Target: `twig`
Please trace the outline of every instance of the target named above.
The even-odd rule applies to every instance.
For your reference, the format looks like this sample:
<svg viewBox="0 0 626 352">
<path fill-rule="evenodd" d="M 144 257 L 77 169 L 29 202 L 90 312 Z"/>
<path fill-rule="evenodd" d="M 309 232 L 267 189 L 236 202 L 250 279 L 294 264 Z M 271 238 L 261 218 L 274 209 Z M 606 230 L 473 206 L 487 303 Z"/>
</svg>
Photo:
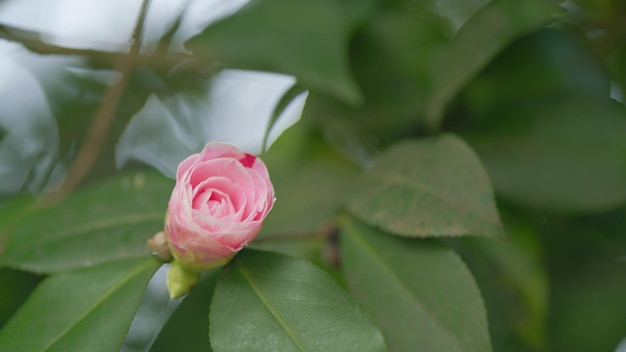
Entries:
<svg viewBox="0 0 626 352">
<path fill-rule="evenodd" d="M 128 83 L 129 78 L 129 74 L 135 64 L 135 59 L 139 52 L 141 41 L 141 36 L 149 2 L 149 0 L 144 0 L 141 7 L 131 40 L 131 47 L 128 55 L 119 55 L 115 68 L 121 75 L 118 81 L 110 86 L 106 91 L 98 108 L 88 131 L 84 142 L 78 152 L 76 157 L 70 166 L 66 177 L 58 192 L 52 193 L 44 199 L 44 202 L 49 201 L 54 202 L 62 199 L 80 184 L 80 183 L 92 168 L 101 150 L 110 128 L 111 123 L 114 118 L 119 102 Z"/>
<path fill-rule="evenodd" d="M 105 51 L 88 49 L 68 48 L 47 43 L 41 40 L 41 34 L 37 32 L 0 24 L 0 37 L 12 42 L 20 43 L 27 49 L 34 53 L 44 55 L 56 55 L 77 56 L 89 58 L 94 64 L 105 67 L 115 67 L 122 56 L 131 56 L 133 53 L 121 53 L 113 51 Z M 184 53 L 170 53 L 166 55 L 161 53 L 147 55 L 145 54 L 137 54 L 133 55 L 135 64 L 144 66 L 172 68 L 184 61 L 195 57 Z M 196 66 L 191 67 L 187 65 L 184 67 L 196 68 Z M 199 65 L 205 62 L 199 63 Z"/>
</svg>

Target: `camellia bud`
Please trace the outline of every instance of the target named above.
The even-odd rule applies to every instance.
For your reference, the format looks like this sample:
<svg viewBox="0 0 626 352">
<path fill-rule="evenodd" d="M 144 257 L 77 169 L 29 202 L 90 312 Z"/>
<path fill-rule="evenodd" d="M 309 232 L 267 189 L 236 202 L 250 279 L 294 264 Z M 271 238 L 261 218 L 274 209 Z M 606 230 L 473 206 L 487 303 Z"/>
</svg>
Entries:
<svg viewBox="0 0 626 352">
<path fill-rule="evenodd" d="M 167 239 L 164 232 L 160 231 L 147 241 L 147 246 L 155 253 L 157 257 L 164 261 L 169 261 L 172 259 L 172 255 L 168 246 Z"/>
<path fill-rule="evenodd" d="M 264 220 L 273 205 L 275 199 L 273 187 L 266 167 L 260 159 L 250 154 L 245 153 L 235 146 L 225 143 L 208 143 L 200 153 L 192 155 L 180 163 L 177 170 L 176 183 L 170 199 L 165 221 L 165 232 L 169 247 L 177 264 L 187 271 L 198 272 L 226 264 L 232 257 L 255 237 L 260 230 Z"/>
</svg>

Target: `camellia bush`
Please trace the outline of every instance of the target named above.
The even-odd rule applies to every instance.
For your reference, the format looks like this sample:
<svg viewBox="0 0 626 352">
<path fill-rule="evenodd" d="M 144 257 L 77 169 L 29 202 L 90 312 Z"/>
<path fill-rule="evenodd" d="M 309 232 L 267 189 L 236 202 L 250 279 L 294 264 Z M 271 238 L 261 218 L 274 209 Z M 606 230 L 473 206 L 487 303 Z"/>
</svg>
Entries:
<svg viewBox="0 0 626 352">
<path fill-rule="evenodd" d="M 0 346 L 0 351 L 132 351 L 134 341 L 128 333 L 151 277 L 165 264 L 169 294 L 179 305 L 140 351 L 423 351 L 427 352 L 626 351 L 626 64 L 626 7 L 621 0 L 252 0 L 237 11 L 210 24 L 185 41 L 186 52 L 171 48 L 181 22 L 176 20 L 151 50 L 140 50 L 149 1 L 143 2 L 128 51 L 117 52 L 69 48 L 48 43 L 32 32 L 2 24 L 0 36 L 44 58 L 71 58 L 54 80 L 36 73 L 54 123 L 28 138 L 17 137 L 20 123 L 0 127 Z M 232 69 L 279 73 L 295 77 L 267 118 L 261 154 L 208 137 L 203 99 L 217 76 Z M 275 139 L 270 138 L 295 100 L 307 98 L 300 119 Z M 45 135 L 57 144 L 25 158 L 28 142 L 42 142 Z M 33 117 L 25 107 L 11 121 Z M 115 80 L 102 80 L 96 73 L 117 73 Z M 237 133 L 247 134 L 251 127 L 241 123 Z"/>
</svg>

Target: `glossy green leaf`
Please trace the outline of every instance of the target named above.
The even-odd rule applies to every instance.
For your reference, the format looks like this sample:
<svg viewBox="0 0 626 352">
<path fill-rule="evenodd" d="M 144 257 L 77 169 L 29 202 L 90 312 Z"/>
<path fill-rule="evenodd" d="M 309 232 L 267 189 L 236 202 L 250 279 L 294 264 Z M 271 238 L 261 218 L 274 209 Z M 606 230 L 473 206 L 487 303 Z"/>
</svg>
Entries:
<svg viewBox="0 0 626 352">
<path fill-rule="evenodd" d="M 363 221 L 397 235 L 415 237 L 461 236 L 467 235 L 488 236 L 499 236 L 503 232 L 489 179 L 479 160 L 471 149 L 460 139 L 453 135 L 444 135 L 440 137 L 400 142 L 382 153 L 376 162 L 375 167 L 364 175 L 359 192 L 350 200 L 349 209 Z"/>
<path fill-rule="evenodd" d="M 5 352 L 69 351 L 99 351 L 108 352 L 118 350 L 127 332 L 148 281 L 161 264 L 153 258 L 143 258 L 118 261 L 88 268 L 56 274 L 44 280 L 20 309 L 0 332 L 0 351 Z"/>
<path fill-rule="evenodd" d="M 486 352 L 491 350 L 486 314 L 482 298 L 470 271 L 455 252 L 433 239 L 409 239 L 392 236 L 356 222 L 347 225 L 341 235 L 342 261 L 349 288 L 355 297 L 372 309 L 383 329 L 390 351 L 467 352 Z"/>
<path fill-rule="evenodd" d="M 626 303 L 624 299 L 626 292 L 626 286 L 624 278 L 626 271 L 622 266 L 615 266 L 600 270 L 574 278 L 569 278 L 563 282 L 557 283 L 558 287 L 553 289 L 552 297 L 555 301 L 550 310 L 549 319 L 549 327 L 551 332 L 553 350 L 558 351 L 585 352 L 590 351 L 614 351 L 619 352 L 623 349 L 624 343 L 626 320 Z"/>
<path fill-rule="evenodd" d="M 364 103 L 357 107 L 350 106 L 335 99 L 312 92 L 308 99 L 306 112 L 318 120 L 326 122 L 330 120 L 347 120 L 355 123 L 350 129 L 369 127 L 377 134 L 402 128 L 407 125 L 414 125 L 427 102 L 425 100 L 432 83 L 430 79 L 433 56 L 438 49 L 449 44 L 449 39 L 443 35 L 440 23 L 431 19 L 431 15 L 425 18 L 424 12 L 387 9 L 380 11 L 357 32 L 350 48 L 353 72 L 363 92 L 365 99 Z"/>
<path fill-rule="evenodd" d="M 626 279 L 626 235 L 626 208 L 622 207 L 617 210 L 594 216 L 561 218 L 549 215 L 546 222 L 540 222 L 546 253 L 545 259 L 551 275 L 550 286 L 550 305 L 547 317 L 551 351 L 583 352 L 588 351 L 610 351 L 621 352 L 624 347 L 624 338 L 626 334 Z"/>
<path fill-rule="evenodd" d="M 7 233 L 12 225 L 19 220 L 19 218 L 29 211 L 36 204 L 36 200 L 31 196 L 21 195 L 14 197 L 4 199 L 0 207 L 0 255 L 2 252 L 2 248 L 7 240 Z"/>
<path fill-rule="evenodd" d="M 4 288 L 2 292 L 2 298 L 0 301 L 0 330 L 2 327 L 22 304 L 37 285 L 43 278 L 37 275 L 25 272 L 4 268 L 0 270 L 0 287 Z"/>
<path fill-rule="evenodd" d="M 610 80 L 606 73 L 586 47 L 567 32 L 554 29 L 545 29 L 541 31 L 517 41 L 503 51 L 480 76 L 473 80 L 463 92 L 463 101 L 472 112 L 472 116 L 476 121 L 492 115 L 497 125 L 498 120 L 505 120 L 501 115 L 505 114 L 516 105 L 531 105 L 541 101 L 550 104 L 564 96 L 578 96 L 604 98 L 610 96 Z"/>
<path fill-rule="evenodd" d="M 423 1 L 420 2 L 429 3 L 428 7 L 430 11 L 441 16 L 448 21 L 454 32 L 458 31 L 474 14 L 486 5 L 493 0 L 429 0 Z"/>
<path fill-rule="evenodd" d="M 626 203 L 626 171 L 623 160 L 626 150 L 626 110 L 623 105 L 609 99 L 609 78 L 582 45 L 562 31 L 546 30 L 521 41 L 505 51 L 484 74 L 469 86 L 465 95 L 471 123 L 467 130 L 460 132 L 481 158 L 492 179 L 498 194 L 513 201 L 539 209 L 564 212 L 587 212 L 604 210 Z M 504 83 L 515 80 L 515 88 Z"/>
<path fill-rule="evenodd" d="M 283 255 L 251 250 L 245 250 L 236 256 L 234 260 L 223 270 L 214 293 L 210 315 L 210 336 L 212 346 L 215 352 L 230 351 L 324 351 L 386 351 L 383 335 L 374 321 L 364 308 L 338 287 L 332 279 L 321 270 L 308 262 Z"/>
<path fill-rule="evenodd" d="M 136 161 L 153 167 L 169 177 L 175 177 L 178 164 L 188 156 L 201 150 L 205 144 L 204 138 L 200 132 L 208 129 L 199 122 L 211 119 L 204 115 L 207 105 L 200 104 L 196 97 L 180 94 L 162 101 L 157 95 L 152 95 L 147 99 L 146 103 L 133 117 L 123 130 L 115 148 L 115 158 L 117 167 L 121 169 L 131 161 Z"/>
<path fill-rule="evenodd" d="M 5 228 L 5 235 L 6 247 L 0 255 L 0 265 L 7 266 L 39 273 L 46 273 L 83 267 L 87 267 L 101 263 L 128 258 L 142 257 L 151 254 L 145 244 L 148 239 L 163 228 L 163 220 L 173 185 L 173 181 L 155 173 L 146 173 L 138 172 L 113 178 L 78 191 L 63 201 L 50 207 L 38 209 L 23 215 L 17 223 Z"/>
<path fill-rule="evenodd" d="M 163 327 L 150 349 L 151 352 L 169 352 L 179 350 L 187 352 L 208 352 L 212 351 L 209 340 L 208 332 L 209 328 L 209 313 L 211 300 L 219 271 L 220 270 L 216 269 L 209 272 L 203 277 L 198 285 L 187 295 L 167 322 Z"/>
<path fill-rule="evenodd" d="M 515 39 L 547 24 L 554 15 L 560 11 L 557 7 L 540 0 L 515 1 L 505 0 L 494 0 L 483 8 L 467 21 L 451 44 L 439 51 L 433 61 L 435 66 L 431 67 L 433 87 L 426 110 L 427 122 L 432 125 L 437 125 L 442 117 L 446 106 L 455 95 L 474 77 L 502 50 Z"/>
<path fill-rule="evenodd" d="M 555 101 L 540 107 L 517 106 L 492 124 L 492 129 L 480 132 L 466 133 L 464 136 L 481 157 L 493 181 L 498 194 L 513 200 L 539 209 L 556 211 L 583 212 L 604 210 L 626 203 L 626 170 L 623 165 L 626 152 L 626 110 L 624 106 L 607 98 L 603 99 L 577 98 L 576 99 Z"/>
<path fill-rule="evenodd" d="M 36 58 L 30 57 L 34 60 L 19 59 L 10 55 L 3 55 L 2 68 L 5 73 L 0 95 L 0 105 L 4 107 L 0 119 L 0 127 L 6 131 L 0 142 L 0 198 L 15 195 L 20 192 L 41 192 L 58 164 L 59 142 L 57 127 L 47 103 L 45 92 L 41 83 L 35 73 L 35 67 Z M 60 66 L 48 61 L 47 66 L 50 71 L 46 78 L 53 80 L 59 79 Z M 22 95 L 23 90 L 29 92 L 28 98 Z"/>
<path fill-rule="evenodd" d="M 361 101 L 360 94 L 350 74 L 347 45 L 352 32 L 370 13 L 376 0 L 354 0 L 350 1 L 328 0 L 304 1 L 274 0 L 256 0 L 249 3 L 233 15 L 208 27 L 205 31 L 188 41 L 186 45 L 197 54 L 205 53 L 212 57 L 216 57 L 235 67 L 255 70 L 279 72 L 296 76 L 299 82 L 308 87 L 332 93 L 346 101 L 353 103 Z"/>
<path fill-rule="evenodd" d="M 355 172 L 353 168 L 331 160 L 320 160 L 307 163 L 295 169 L 287 178 L 277 178 L 274 182 L 277 200 L 264 225 L 263 232 L 260 236 L 271 235 L 302 233 L 307 233 L 316 231 L 338 212 L 345 198 L 347 189 L 350 181 Z"/>
<path fill-rule="evenodd" d="M 388 1 L 396 6 L 400 10 L 404 12 L 412 12 L 417 13 L 432 20 L 433 19 L 444 24 L 445 31 L 447 35 L 452 36 L 462 27 L 465 22 L 471 18 L 474 14 L 492 0 L 392 0 Z"/>
<path fill-rule="evenodd" d="M 276 125 L 279 119 L 283 114 L 288 107 L 294 100 L 296 98 L 302 94 L 306 94 L 306 89 L 302 87 L 295 82 L 282 96 L 278 101 L 274 107 L 272 114 L 269 119 L 265 132 L 264 131 L 262 146 L 261 150 L 266 152 L 269 143 L 268 139 L 270 134 Z"/>
<path fill-rule="evenodd" d="M 610 56 L 608 64 L 610 69 L 612 70 L 613 76 L 622 88 L 620 92 L 616 95 L 619 100 L 623 102 L 626 100 L 626 91 L 624 91 L 624 87 L 626 87 L 626 46 L 622 45 L 622 46 L 614 51 Z"/>
<path fill-rule="evenodd" d="M 487 309 L 493 346 L 495 351 L 524 351 L 533 352 L 546 351 L 548 343 L 547 317 L 546 312 L 549 308 L 550 282 L 544 260 L 545 255 L 541 246 L 542 238 L 526 219 L 513 212 L 502 212 L 503 219 L 507 234 L 507 241 L 496 241 L 486 238 L 464 238 L 454 242 L 455 247 L 468 265 L 474 275 L 483 295 Z"/>
<path fill-rule="evenodd" d="M 259 239 L 267 236 L 305 234 L 315 232 L 328 223 L 331 218 L 339 211 L 344 204 L 353 179 L 358 169 L 353 165 L 340 157 L 322 141 L 321 136 L 303 123 L 299 122 L 283 133 L 267 152 L 262 157 L 266 162 L 274 186 L 277 199 L 272 210 L 265 221 Z"/>
</svg>

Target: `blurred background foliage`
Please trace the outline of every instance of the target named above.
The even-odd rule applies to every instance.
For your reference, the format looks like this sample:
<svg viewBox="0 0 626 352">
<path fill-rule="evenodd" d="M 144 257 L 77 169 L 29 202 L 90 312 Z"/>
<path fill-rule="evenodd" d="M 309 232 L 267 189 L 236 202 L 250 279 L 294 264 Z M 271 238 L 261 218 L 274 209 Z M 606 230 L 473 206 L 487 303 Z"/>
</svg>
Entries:
<svg viewBox="0 0 626 352">
<path fill-rule="evenodd" d="M 313 260 L 344 286 L 335 234 L 331 236 L 333 217 L 343 210 L 357 174 L 372 167 L 382 150 L 401 139 L 455 132 L 475 150 L 492 180 L 507 240 L 471 238 L 441 240 L 461 254 L 475 276 L 486 305 L 493 351 L 626 351 L 626 92 L 626 3 L 620 0 L 421 0 L 320 0 L 314 1 L 256 0 L 222 5 L 190 1 L 171 6 L 155 0 L 150 4 L 142 41 L 134 53 L 129 40 L 140 2 L 111 10 L 111 14 L 134 13 L 119 27 L 130 28 L 119 42 L 63 38 L 44 27 L 21 26 L 14 15 L 19 9 L 14 0 L 0 3 L 0 156 L 0 262 L 7 267 L 0 270 L 0 325 L 7 321 L 51 267 L 35 255 L 29 267 L 23 252 L 9 250 L 10 233 L 35 233 L 25 223 L 45 231 L 135 209 L 165 210 L 170 182 L 145 169 L 154 168 L 171 178 L 178 162 L 210 140 L 228 140 L 253 153 L 263 153 L 280 199 L 253 246 L 281 251 Z M 169 350 L 181 333 L 174 322 L 165 326 L 152 350 Z M 71 190 L 103 180 L 112 180 L 97 192 L 63 202 L 59 200 Z M 181 309 L 195 320 L 208 311 L 207 301 L 190 296 Z M 80 153 L 86 151 L 91 160 L 75 184 L 68 182 Z M 24 211 L 34 198 L 55 204 L 51 210 Z M 158 218 L 137 228 L 148 236 L 160 228 Z M 24 13 L 43 17 L 41 4 L 31 0 Z M 273 241 L 274 236 L 312 233 L 320 236 Z M 209 292 L 215 283 L 209 277 L 196 293 Z M 156 193 L 134 203 L 127 200 L 135 193 Z M 127 175 L 147 171 L 147 180 Z M 196 348 L 205 350 L 208 341 L 199 339 Z M 85 260 L 79 252 L 74 263 Z M 103 206 L 88 206 L 90 200 Z"/>
</svg>

